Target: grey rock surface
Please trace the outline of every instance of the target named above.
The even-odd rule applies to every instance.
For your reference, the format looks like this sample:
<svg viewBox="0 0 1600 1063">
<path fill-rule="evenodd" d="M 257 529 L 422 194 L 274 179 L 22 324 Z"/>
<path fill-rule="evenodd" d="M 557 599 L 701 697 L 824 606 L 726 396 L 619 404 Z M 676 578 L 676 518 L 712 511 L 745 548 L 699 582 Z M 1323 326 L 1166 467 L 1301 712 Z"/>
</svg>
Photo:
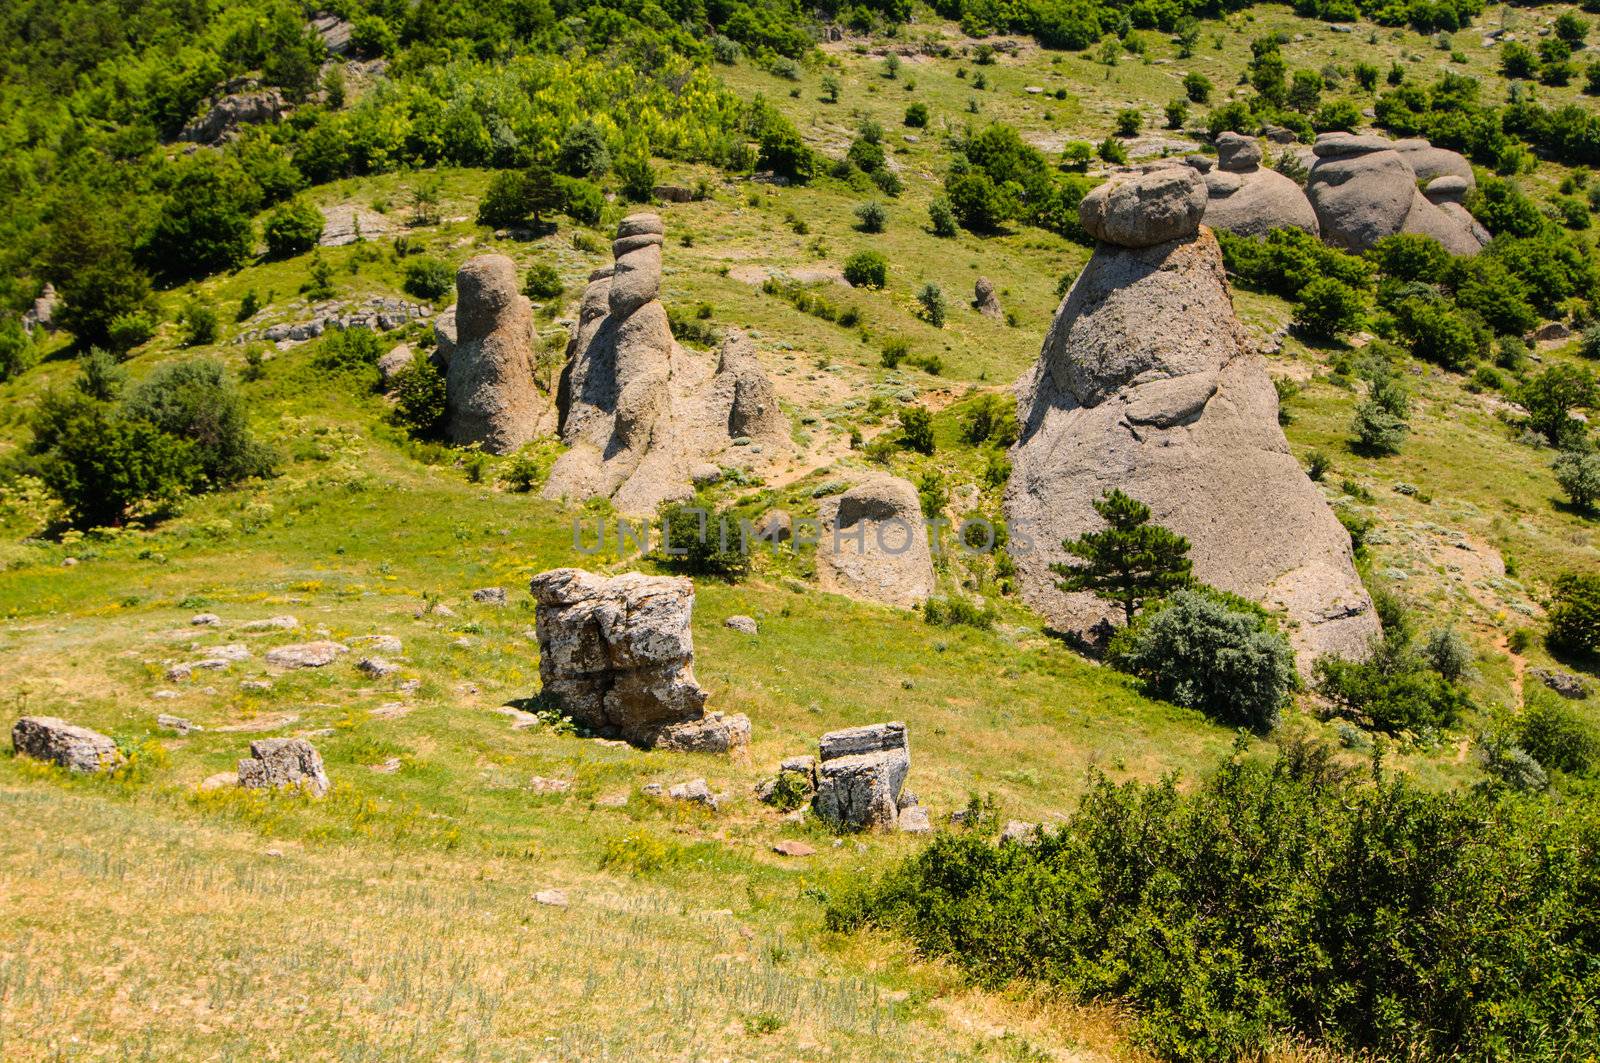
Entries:
<svg viewBox="0 0 1600 1063">
<path fill-rule="evenodd" d="M 906 608 L 916 607 L 933 593 L 934 577 L 928 535 L 916 487 L 902 478 L 880 474 L 839 495 L 822 499 L 817 513 L 822 528 L 815 558 L 821 589 L 864 600 Z"/>
<path fill-rule="evenodd" d="M 114 742 L 109 736 L 55 717 L 45 716 L 28 716 L 20 719 L 13 725 L 12 742 L 15 754 L 52 763 L 77 773 L 92 773 L 112 770 L 121 764 L 123 759 Z"/>
<path fill-rule="evenodd" d="M 1060 543 L 1104 526 L 1090 503 L 1117 487 L 1150 506 L 1154 521 L 1189 538 L 1195 578 L 1284 612 L 1301 668 L 1323 653 L 1362 656 L 1379 623 L 1355 569 L 1347 533 L 1290 452 L 1278 422 L 1276 390 L 1235 315 L 1218 245 L 1208 231 L 1166 244 L 1134 250 L 1102 244 L 1065 297 L 1046 336 L 1039 360 L 1018 384 L 1020 437 L 1011 452 L 1013 469 L 1003 502 L 1023 598 L 1058 627 L 1093 643 L 1104 637 L 1115 611 L 1089 594 L 1058 591 L 1050 563 L 1070 561 Z"/>
<path fill-rule="evenodd" d="M 271 789 L 300 787 L 313 796 L 322 797 L 331 786 L 321 756 L 309 741 L 302 737 L 252 740 L 250 757 L 238 762 L 238 784 L 242 787 L 256 789 Z"/>
<path fill-rule="evenodd" d="M 1196 232 L 1206 208 L 1207 190 L 1200 174 L 1190 167 L 1171 165 L 1136 174 L 1116 175 L 1087 194 L 1079 206 L 1080 221 L 1086 230 L 1099 241 L 1131 248 L 1148 247 L 1191 235 Z"/>
<path fill-rule="evenodd" d="M 516 264 L 502 255 L 482 255 L 466 261 L 457 273 L 456 340 L 446 375 L 446 435 L 456 445 L 478 444 L 491 453 L 509 454 L 555 424 L 551 397 L 539 388 L 533 375 L 534 341 L 531 305 L 519 290 Z"/>
<path fill-rule="evenodd" d="M 817 768 L 817 791 L 813 801 L 813 812 L 839 829 L 894 829 L 899 817 L 899 801 L 910 764 L 909 740 L 904 723 L 893 722 L 846 729 L 824 735 L 820 742 L 820 761 Z"/>
</svg>

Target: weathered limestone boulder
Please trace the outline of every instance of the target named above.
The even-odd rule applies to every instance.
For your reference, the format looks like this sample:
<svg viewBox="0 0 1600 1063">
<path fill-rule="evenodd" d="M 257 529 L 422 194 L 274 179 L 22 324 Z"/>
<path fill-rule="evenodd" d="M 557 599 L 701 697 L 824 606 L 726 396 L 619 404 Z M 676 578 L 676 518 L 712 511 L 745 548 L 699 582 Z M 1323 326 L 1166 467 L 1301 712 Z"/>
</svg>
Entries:
<svg viewBox="0 0 1600 1063">
<path fill-rule="evenodd" d="M 74 772 L 89 773 L 111 770 L 120 765 L 123 759 L 113 740 L 104 734 L 50 716 L 28 716 L 18 720 L 11 731 L 15 754 L 53 763 Z"/>
<path fill-rule="evenodd" d="M 793 532 L 793 523 L 791 515 L 784 509 L 772 509 L 763 514 L 753 525 L 753 531 L 756 538 L 768 543 L 782 543 L 790 540 Z"/>
<path fill-rule="evenodd" d="M 1020 437 L 1012 450 L 1013 472 L 1005 494 L 1005 512 L 1024 599 L 1058 627 L 1093 643 L 1105 634 L 1116 611 L 1089 594 L 1063 594 L 1049 565 L 1071 561 L 1059 544 L 1103 526 L 1091 503 L 1117 487 L 1150 506 L 1154 520 L 1189 538 L 1196 578 L 1285 612 L 1302 667 L 1324 652 L 1360 656 L 1379 627 L 1372 604 L 1355 571 L 1348 535 L 1290 452 L 1277 419 L 1277 393 L 1234 312 L 1218 245 L 1211 233 L 1192 224 L 1187 233 L 1163 245 L 1133 247 L 1102 243 L 1056 312 L 1037 364 L 1018 384 Z M 1168 182 L 1173 172 L 1200 176 L 1185 168 L 1119 179 L 1128 183 Z"/>
<path fill-rule="evenodd" d="M 299 738 L 278 738 L 251 741 L 251 758 L 241 759 L 238 764 L 238 785 L 245 788 L 258 789 L 275 789 L 297 787 L 316 797 L 325 795 L 331 785 L 320 754 L 307 739 Z"/>
<path fill-rule="evenodd" d="M 1217 137 L 1219 160 L 1215 169 L 1195 167 L 1203 172 L 1207 199 L 1202 221 L 1207 226 L 1247 236 L 1262 236 L 1273 229 L 1298 228 L 1315 235 L 1319 228 L 1316 214 L 1299 184 L 1276 171 L 1261 167 L 1262 151 L 1257 139 L 1226 131 Z M 1206 156 L 1192 156 L 1185 160 L 1192 165 Z"/>
<path fill-rule="evenodd" d="M 689 579 L 628 573 L 607 579 L 572 567 L 542 572 L 529 585 L 537 604 L 536 621 L 543 692 L 577 723 L 603 736 L 620 738 L 641 746 L 727 753 L 747 745 L 750 731 L 748 717 L 705 712 L 706 694 L 693 676 L 693 643 L 690 625 L 694 600 L 693 584 Z"/>
<path fill-rule="evenodd" d="M 1467 209 L 1464 203 L 1467 193 L 1474 187 L 1473 182 L 1456 175 L 1446 175 L 1432 179 L 1423 190 L 1425 198 L 1467 230 L 1480 245 L 1486 246 L 1492 238 L 1491 234 Z"/>
<path fill-rule="evenodd" d="M 205 115 L 186 126 L 179 134 L 179 140 L 210 145 L 229 139 L 236 134 L 241 126 L 270 123 L 280 120 L 287 110 L 286 102 L 280 90 L 270 88 L 264 90 L 228 95 L 214 101 Z"/>
<path fill-rule="evenodd" d="M 706 465 L 746 466 L 790 452 L 788 421 L 747 337 L 730 329 L 715 367 L 675 341 L 659 296 L 664 225 L 656 214 L 642 213 L 623 218 L 613 245 L 614 266 L 594 272 L 584 295 L 556 395 L 559 435 L 571 448 L 555 463 L 542 494 L 551 499 L 610 498 L 623 514 L 653 514 L 661 502 L 691 497 L 694 470 Z"/>
<path fill-rule="evenodd" d="M 1453 214 L 1441 210 L 1418 190 L 1416 173 L 1391 141 L 1375 136 L 1358 136 L 1346 133 L 1320 134 L 1313 149 L 1318 159 L 1308 178 L 1307 193 L 1318 218 L 1323 239 L 1335 246 L 1354 251 L 1367 250 L 1383 237 L 1405 232 L 1432 236 L 1454 255 L 1475 255 L 1482 246 L 1472 229 Z"/>
<path fill-rule="evenodd" d="M 1395 141 L 1393 147 L 1409 165 L 1418 180 L 1427 183 L 1446 176 L 1458 178 L 1464 182 L 1467 189 L 1475 188 L 1475 176 L 1470 161 L 1458 152 L 1433 146 L 1427 139 L 1415 138 Z"/>
<path fill-rule="evenodd" d="M 407 344 L 402 343 L 396 346 L 387 353 L 379 358 L 377 365 L 384 385 L 388 386 L 393 384 L 400 373 L 411 366 L 415 358 L 414 350 Z"/>
<path fill-rule="evenodd" d="M 1086 230 L 1098 240 L 1128 247 L 1146 247 L 1161 244 L 1194 232 L 1206 210 L 1207 196 L 1205 185 L 1192 170 L 1176 167 L 1162 167 L 1141 175 L 1137 181 L 1108 181 L 1089 192 L 1080 203 L 1080 220 Z"/>
<path fill-rule="evenodd" d="M 993 283 L 986 277 L 980 277 L 975 280 L 974 297 L 974 307 L 984 316 L 994 319 L 1002 319 L 1004 315 Z"/>
<path fill-rule="evenodd" d="M 865 600 L 907 608 L 917 607 L 933 593 L 934 577 L 928 535 L 916 487 L 902 478 L 884 475 L 873 478 L 839 495 L 824 499 L 819 506 L 820 538 L 817 551 L 817 569 L 822 589 Z"/>
<path fill-rule="evenodd" d="M 30 335 L 37 328 L 50 332 L 55 331 L 53 319 L 56 308 L 59 302 L 59 297 L 52 283 L 46 282 L 40 294 L 22 316 L 22 325 Z"/>
<path fill-rule="evenodd" d="M 898 818 L 900 800 L 910 761 L 908 736 L 904 723 L 890 721 L 828 733 L 821 738 L 813 810 L 819 817 L 841 829 L 894 829 Z"/>
<path fill-rule="evenodd" d="M 446 377 L 446 435 L 458 446 L 474 443 L 495 454 L 509 454 L 554 424 L 550 398 L 537 386 L 532 369 L 534 362 L 532 311 L 527 298 L 520 293 L 515 263 L 504 255 L 482 255 L 466 261 L 457 273 L 456 338 Z"/>
</svg>

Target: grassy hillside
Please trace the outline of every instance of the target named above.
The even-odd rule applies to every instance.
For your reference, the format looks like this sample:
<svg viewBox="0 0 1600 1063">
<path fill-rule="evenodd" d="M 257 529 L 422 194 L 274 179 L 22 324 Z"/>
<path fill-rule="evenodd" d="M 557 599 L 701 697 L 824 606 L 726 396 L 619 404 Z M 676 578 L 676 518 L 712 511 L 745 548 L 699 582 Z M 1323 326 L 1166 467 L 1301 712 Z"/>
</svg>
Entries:
<svg viewBox="0 0 1600 1063">
<path fill-rule="evenodd" d="M 558 343 L 589 271 L 610 261 L 609 231 L 631 206 L 615 196 L 600 222 L 523 239 L 474 222 L 491 170 L 446 167 L 343 177 L 307 189 L 311 203 L 371 210 L 393 230 L 372 240 L 248 265 L 156 291 L 162 325 L 125 362 L 134 382 L 174 359 L 213 356 L 241 378 L 254 432 L 280 455 L 279 475 L 189 499 L 170 520 L 64 533 L 36 479 L 0 480 L 0 684 L 10 716 L 52 714 L 110 733 L 139 755 L 118 778 L 85 780 L 0 755 L 0 1056 L 9 1059 L 1143 1059 L 1122 1013 L 1029 985 L 979 988 L 889 935 L 827 931 L 822 908 L 850 882 L 888 867 L 925 844 L 908 836 L 836 836 L 756 802 L 751 788 L 830 729 L 894 718 L 909 725 L 912 788 L 940 823 L 973 795 L 994 794 L 1004 818 L 1055 823 L 1073 808 L 1095 770 L 1116 781 L 1193 780 L 1229 756 L 1236 735 L 1198 713 L 1144 697 L 1130 678 L 1077 655 L 1014 599 L 988 562 L 940 561 L 941 585 L 981 595 L 998 616 L 993 630 L 933 627 L 920 616 L 819 593 L 807 557 L 762 558 L 747 583 L 697 582 L 696 670 L 716 709 L 749 714 L 755 730 L 747 759 L 638 751 L 520 715 L 539 684 L 528 577 L 556 565 L 654 570 L 650 560 L 575 549 L 573 524 L 605 509 L 566 510 L 501 483 L 508 462 L 408 438 L 367 372 L 331 373 L 315 364 L 317 344 L 239 343 L 242 334 L 310 316 L 302 285 L 325 262 L 339 303 L 403 295 L 404 247 L 455 264 L 487 250 L 558 266 L 567 291 L 540 311 L 538 331 Z M 997 513 L 1000 488 L 982 478 L 989 451 L 961 441 L 960 416 L 975 394 L 1004 391 L 1034 361 L 1060 292 L 1091 250 L 1059 234 L 1019 223 L 996 235 L 934 236 L 927 213 L 953 157 L 946 138 L 969 123 L 1006 122 L 1055 159 L 1067 141 L 1101 142 L 1128 106 L 1145 115 L 1135 157 L 1204 141 L 1202 107 L 1188 130 L 1160 131 L 1161 112 L 1191 70 L 1239 96 L 1252 38 L 1280 32 L 1291 68 L 1400 64 L 1426 82 L 1443 68 L 1477 77 L 1497 103 L 1507 95 L 1485 27 L 1532 39 L 1570 6 L 1492 7 L 1449 41 L 1360 21 L 1341 33 L 1273 4 L 1204 21 L 1192 59 L 1165 32 L 1134 30 L 1144 55 L 1048 52 L 1026 37 L 979 64 L 976 41 L 929 12 L 891 34 L 846 37 L 781 76 L 749 58 L 713 68 L 739 100 L 766 99 L 829 157 L 841 156 L 865 119 L 881 125 L 901 195 L 827 175 L 800 186 L 657 155 L 657 180 L 709 192 L 694 202 L 658 204 L 667 227 L 665 303 L 710 305 L 710 325 L 748 330 L 794 424 L 800 459 L 774 482 L 721 487 L 729 503 L 813 512 L 819 488 L 871 465 L 849 441 L 886 433 L 906 402 L 936 410 L 935 455 L 894 454 L 889 466 L 914 481 L 933 473 L 973 511 Z M 1544 451 L 1522 442 L 1505 395 L 1412 359 L 1412 433 L 1397 456 L 1377 458 L 1351 450 L 1349 422 L 1363 389 L 1340 369 L 1368 336 L 1316 345 L 1291 332 L 1268 364 L 1285 386 L 1286 433 L 1297 456 L 1330 455 L 1329 500 L 1372 521 L 1363 574 L 1409 599 L 1425 627 L 1459 625 L 1474 649 L 1473 708 L 1455 729 L 1383 741 L 1388 764 L 1431 788 L 1468 787 L 1484 778 L 1470 751 L 1473 735 L 1521 707 L 1528 668 L 1558 666 L 1538 638 L 1551 581 L 1562 571 L 1600 572 L 1595 519 L 1563 502 Z M 336 785 L 324 802 L 199 789 L 206 777 L 231 770 L 254 736 L 311 734 Z M 82 351 L 60 332 L 40 345 L 37 364 L 0 384 L 0 461 L 24 451 L 41 396 L 73 385 Z M 345 661 L 316 672 L 267 675 L 263 652 L 312 634 L 400 637 L 402 673 L 373 682 Z M 860 318 L 848 327 L 801 310 L 761 282 L 787 273 Z M 1264 340 L 1290 323 L 1288 301 L 1239 289 L 1238 314 Z M 639 792 L 701 776 L 727 800 L 715 815 Z M 250 647 L 251 660 L 172 683 L 167 667 L 233 641 Z M 870 247 L 890 261 L 883 291 L 833 281 L 848 255 Z M 181 310 L 212 306 L 223 324 L 216 343 L 184 347 Z M 1342 742 L 1308 695 L 1287 715 L 1286 730 Z M 1519 179 L 1543 203 L 1572 170 L 1547 158 Z M 993 279 L 1010 320 L 991 320 L 967 306 L 977 276 Z M 408 193 L 438 180 L 438 223 L 409 224 Z M 915 294 L 931 281 L 952 306 L 943 329 L 919 317 Z M 887 232 L 861 233 L 851 211 L 869 198 L 887 205 Z M 1540 346 L 1541 365 L 1583 363 L 1571 341 Z M 1537 92 L 1547 105 L 1581 100 L 1581 79 Z M 298 631 L 240 632 L 245 622 L 289 614 Z M 505 609 L 473 603 L 469 592 L 492 585 L 511 592 Z M 165 712 L 205 728 L 182 738 L 155 726 Z M 427 339 L 424 321 L 385 335 L 384 346 Z M 888 369 L 881 348 L 898 337 L 914 359 Z M 910 101 L 929 106 L 927 128 L 903 125 Z M 755 638 L 722 626 L 735 613 L 758 620 Z M 815 856 L 778 856 L 781 839 L 808 841 Z M 1369 750 L 1344 735 L 1343 763 L 1361 765 Z M 1270 756 L 1273 738 L 1250 737 L 1244 757 Z M 222 628 L 189 626 L 199 611 L 221 615 Z M 565 908 L 533 900 L 550 888 L 566 892 Z M 1600 728 L 1600 701 L 1573 707 Z M 235 321 L 250 292 L 262 309 Z M 1281 1058 L 1319 1055 L 1285 1042 Z"/>
</svg>

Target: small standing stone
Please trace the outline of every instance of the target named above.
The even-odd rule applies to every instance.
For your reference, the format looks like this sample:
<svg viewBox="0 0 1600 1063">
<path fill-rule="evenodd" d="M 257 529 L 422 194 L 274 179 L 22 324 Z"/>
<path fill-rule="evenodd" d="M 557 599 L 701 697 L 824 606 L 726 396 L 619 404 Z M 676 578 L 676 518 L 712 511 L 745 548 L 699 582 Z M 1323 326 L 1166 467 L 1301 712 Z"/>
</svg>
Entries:
<svg viewBox="0 0 1600 1063">
<path fill-rule="evenodd" d="M 978 277 L 975 283 L 974 307 L 983 315 L 995 319 L 1003 318 L 1003 312 L 993 283 L 986 277 Z"/>
<path fill-rule="evenodd" d="M 909 741 L 904 723 L 891 722 L 846 729 L 824 735 L 820 742 L 820 759 L 813 808 L 819 817 L 843 829 L 893 829 L 899 814 L 899 800 L 909 768 Z"/>
<path fill-rule="evenodd" d="M 321 797 L 328 791 L 330 784 L 320 755 L 310 742 L 302 738 L 257 739 L 251 743 L 251 758 L 243 759 L 238 763 L 238 784 L 247 788 L 280 788 L 296 786 L 302 787 L 313 796 Z"/>
</svg>

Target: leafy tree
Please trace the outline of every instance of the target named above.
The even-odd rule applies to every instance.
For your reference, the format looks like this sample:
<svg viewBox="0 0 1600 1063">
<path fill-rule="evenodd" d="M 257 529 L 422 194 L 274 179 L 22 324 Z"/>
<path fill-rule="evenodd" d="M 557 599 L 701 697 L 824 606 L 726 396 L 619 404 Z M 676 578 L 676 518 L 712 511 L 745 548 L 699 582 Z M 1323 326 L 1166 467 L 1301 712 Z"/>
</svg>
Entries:
<svg viewBox="0 0 1600 1063">
<path fill-rule="evenodd" d="M 1352 429 L 1357 448 L 1373 455 L 1397 454 L 1409 430 L 1406 419 L 1409 411 L 1409 398 L 1402 379 L 1386 362 L 1368 362 L 1363 374 L 1369 383 L 1369 395 L 1356 409 Z"/>
<path fill-rule="evenodd" d="M 1553 601 L 1547 613 L 1548 625 L 1547 641 L 1552 651 L 1572 657 L 1585 658 L 1594 656 L 1600 648 L 1600 575 L 1568 573 L 1558 577 L 1554 584 Z"/>
<path fill-rule="evenodd" d="M 751 565 L 750 552 L 741 548 L 739 522 L 731 509 L 718 509 L 712 501 L 701 496 L 692 503 L 670 502 L 662 505 L 658 518 L 661 537 L 657 558 L 667 568 L 693 576 L 711 576 L 732 583 L 741 581 L 748 575 Z"/>
<path fill-rule="evenodd" d="M 600 187 L 590 181 L 581 179 L 563 179 L 560 183 L 563 201 L 562 210 L 570 217 L 581 224 L 590 225 L 597 225 L 602 218 L 605 206 L 605 197 Z"/>
<path fill-rule="evenodd" d="M 815 176 L 820 167 L 816 154 L 805 144 L 798 131 L 785 119 L 780 118 L 771 122 L 761 135 L 759 141 L 758 166 L 794 183 L 803 184 Z"/>
<path fill-rule="evenodd" d="M 852 255 L 844 262 L 843 273 L 846 280 L 853 287 L 881 288 L 885 286 L 887 273 L 887 260 L 880 252 L 868 250 L 863 250 Z"/>
<path fill-rule="evenodd" d="M 139 254 L 157 276 L 180 281 L 242 266 L 253 252 L 254 232 L 250 216 L 251 190 L 241 190 L 238 175 L 226 173 L 220 165 L 193 163 L 183 167 L 139 245 Z"/>
<path fill-rule="evenodd" d="M 1151 515 L 1149 507 L 1114 488 L 1092 506 L 1109 527 L 1062 543 L 1064 550 L 1084 563 L 1053 563 L 1050 570 L 1060 577 L 1055 585 L 1064 592 L 1087 591 L 1123 607 L 1125 622 L 1131 623 L 1138 609 L 1150 600 L 1159 598 L 1188 584 L 1193 563 L 1188 559 L 1189 541 L 1159 525 L 1149 523 Z"/>
<path fill-rule="evenodd" d="M 158 513 L 170 508 L 196 480 L 200 470 L 191 444 L 142 421 L 122 417 L 108 404 L 87 404 L 63 426 L 60 436 L 43 461 L 43 480 L 61 500 L 74 524 L 80 527 L 119 525 L 137 509 Z"/>
<path fill-rule="evenodd" d="M 1125 108 L 1117 112 L 1115 118 L 1116 134 L 1121 137 L 1134 137 L 1139 133 L 1143 122 L 1143 114 L 1136 108 Z"/>
<path fill-rule="evenodd" d="M 5 315 L 0 317 L 0 382 L 6 381 L 25 371 L 34 364 L 36 352 L 30 337 L 17 316 Z"/>
<path fill-rule="evenodd" d="M 186 306 L 183 313 L 183 320 L 185 327 L 184 346 L 189 347 L 207 345 L 217 341 L 219 330 L 219 322 L 216 313 L 208 305 L 195 301 Z"/>
<path fill-rule="evenodd" d="M 320 210 L 304 200 L 296 199 L 279 206 L 269 213 L 263 225 L 263 234 L 270 257 L 277 258 L 287 257 L 308 251 L 317 245 L 324 228 L 324 218 Z"/>
<path fill-rule="evenodd" d="M 1247 77 L 1252 86 L 1266 103 L 1274 107 L 1285 105 L 1287 93 L 1287 66 L 1276 38 L 1272 37 L 1261 37 L 1252 42 L 1252 58 L 1247 66 Z"/>
<path fill-rule="evenodd" d="M 1200 711 L 1222 722 L 1264 732 L 1272 730 L 1297 683 L 1293 652 L 1286 638 L 1269 625 L 1259 609 L 1251 604 L 1201 588 L 1178 590 L 1134 619 L 1115 638 L 1107 658 L 1115 667 L 1141 678 L 1150 695 Z"/>
<path fill-rule="evenodd" d="M 124 225 L 109 206 L 82 195 L 69 194 L 57 203 L 40 256 L 42 274 L 55 284 L 60 302 L 53 317 L 58 325 L 71 333 L 83 344 L 123 351 L 147 340 L 155 319 L 155 303 L 148 275 L 136 264 Z M 116 321 L 135 317 L 145 325 L 143 334 L 132 338 L 126 330 L 113 330 Z"/>
<path fill-rule="evenodd" d="M 1554 461 L 1553 470 L 1557 483 L 1567 495 L 1572 505 L 1582 510 L 1592 512 L 1596 501 L 1600 499 L 1600 454 L 1585 450 L 1566 450 Z"/>
<path fill-rule="evenodd" d="M 1584 437 L 1585 427 L 1583 422 L 1572 416 L 1572 410 L 1592 408 L 1600 398 L 1600 386 L 1591 370 L 1566 363 L 1555 363 L 1525 382 L 1516 392 L 1516 400 L 1528 411 L 1530 428 L 1542 435 L 1551 446 L 1563 447 Z"/>
<path fill-rule="evenodd" d="M 396 402 L 393 415 L 396 422 L 415 438 L 436 439 L 442 436 L 446 405 L 446 380 L 431 358 L 417 357 L 393 377 L 392 389 Z"/>
<path fill-rule="evenodd" d="M 1397 234 L 1384 237 L 1377 241 L 1368 254 L 1383 275 L 1405 282 L 1435 284 L 1443 281 L 1451 265 L 1452 257 L 1436 239 L 1418 234 Z"/>
<path fill-rule="evenodd" d="M 597 125 L 591 120 L 587 119 L 570 125 L 561 138 L 558 154 L 560 171 L 569 177 L 597 177 L 609 172 L 612 164 L 611 154 L 605 138 Z"/>
<path fill-rule="evenodd" d="M 501 171 L 492 178 L 479 205 L 477 220 L 479 224 L 499 228 L 516 227 L 531 220 L 537 225 L 544 215 L 561 209 L 564 201 L 563 191 L 554 174 L 547 166 L 535 165 L 523 171 Z"/>
<path fill-rule="evenodd" d="M 1188 118 L 1189 110 L 1188 101 L 1181 99 L 1174 99 L 1167 104 L 1165 108 L 1166 125 L 1168 129 L 1178 130 L 1183 128 Z"/>
<path fill-rule="evenodd" d="M 1317 109 L 1321 101 L 1321 94 L 1325 86 L 1323 78 L 1318 72 L 1309 70 L 1297 70 L 1293 74 L 1286 98 L 1287 106 L 1293 110 L 1305 114 L 1310 114 Z"/>
<path fill-rule="evenodd" d="M 634 202 L 645 203 L 653 200 L 656 177 L 654 169 L 646 155 L 636 152 L 624 156 L 616 165 L 616 172 L 620 182 L 620 191 L 625 198 Z"/>
<path fill-rule="evenodd" d="M 1467 678 L 1473 673 L 1473 656 L 1470 646 L 1452 625 L 1430 630 L 1423 639 L 1419 651 L 1424 663 L 1448 682 L 1455 683 Z"/>
<path fill-rule="evenodd" d="M 220 363 L 210 358 L 195 358 L 161 366 L 133 390 L 123 405 L 125 417 L 148 424 L 171 437 L 185 441 L 199 473 L 196 485 L 225 486 L 249 477 L 269 474 L 273 463 L 271 453 L 251 437 L 244 399 Z"/>
<path fill-rule="evenodd" d="M 1411 298 L 1403 301 L 1395 310 L 1396 329 L 1416 357 L 1456 371 L 1464 370 L 1491 352 L 1493 334 L 1476 315 L 1455 310 L 1442 300 Z"/>
</svg>

